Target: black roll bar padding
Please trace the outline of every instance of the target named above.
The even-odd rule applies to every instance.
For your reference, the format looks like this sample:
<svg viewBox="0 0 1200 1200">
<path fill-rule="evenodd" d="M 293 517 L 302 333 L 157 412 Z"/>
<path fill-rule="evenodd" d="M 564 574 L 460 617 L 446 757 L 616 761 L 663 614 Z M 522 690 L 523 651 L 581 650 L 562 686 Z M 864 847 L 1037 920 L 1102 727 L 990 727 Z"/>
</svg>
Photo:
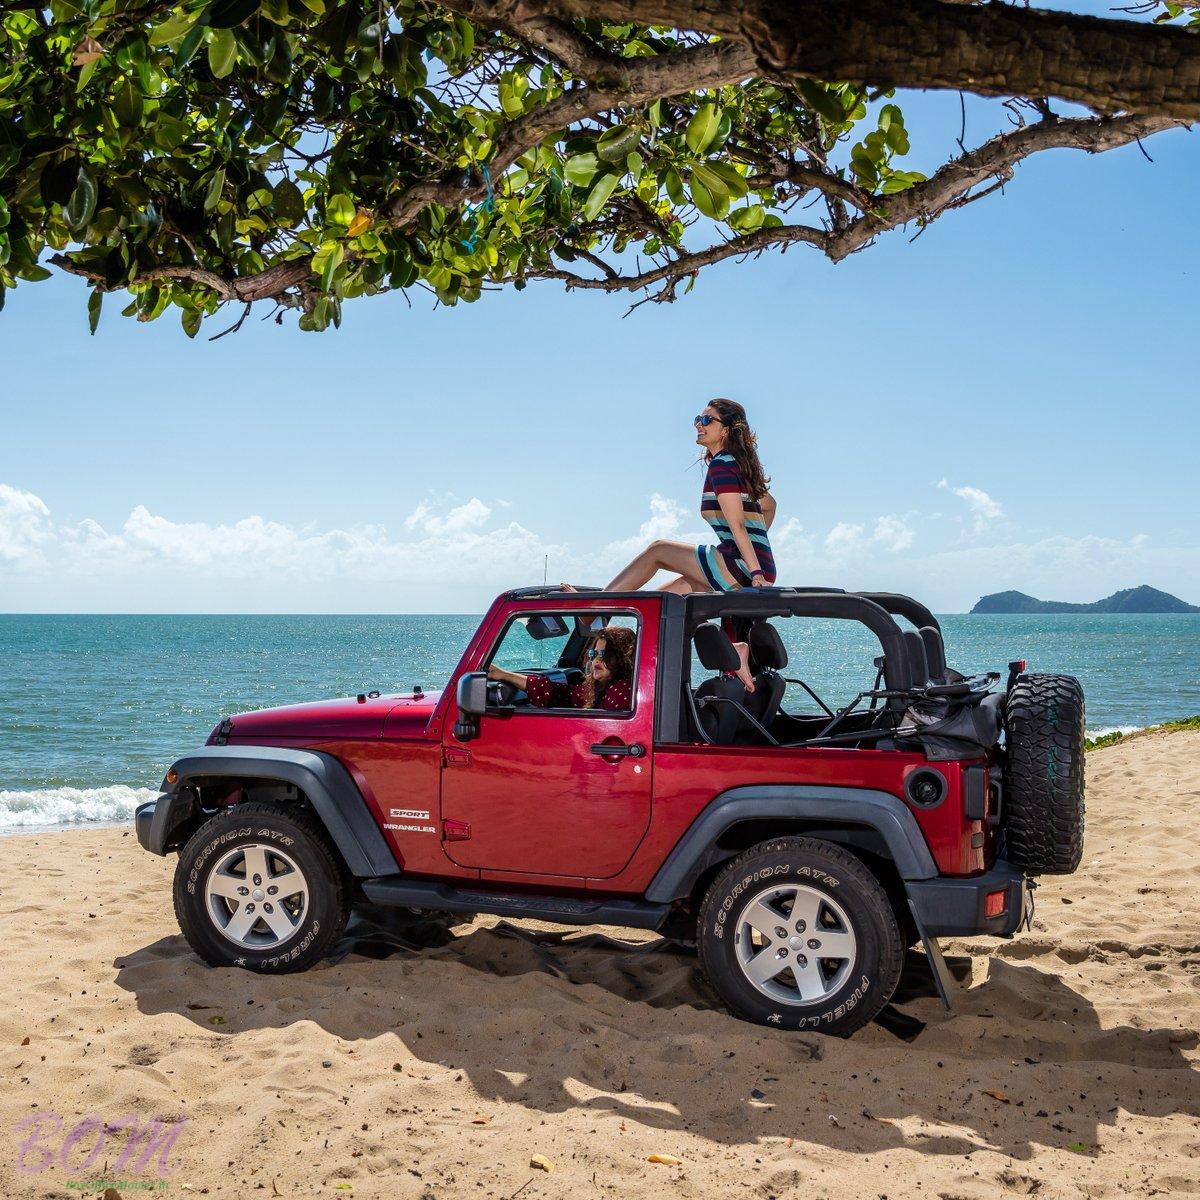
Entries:
<svg viewBox="0 0 1200 1200">
<path fill-rule="evenodd" d="M 936 618 L 928 608 L 911 597 L 902 594 L 885 592 L 862 592 L 858 594 L 877 604 L 889 613 L 904 616 L 915 628 L 932 627 L 941 635 L 941 627 Z"/>
<path fill-rule="evenodd" d="M 731 705 L 764 736 L 768 739 L 769 743 L 776 746 L 780 745 L 779 741 L 739 702 L 730 697 L 712 696 L 702 697 L 699 703 L 702 708 L 712 704 L 726 703 Z"/>
<path fill-rule="evenodd" d="M 782 677 L 785 684 L 795 684 L 803 688 L 808 694 L 825 712 L 828 716 L 833 717 L 834 713 L 823 700 L 804 680 Z"/>
<path fill-rule="evenodd" d="M 763 618 L 800 616 L 819 617 L 857 621 L 867 626 L 878 638 L 884 651 L 885 677 L 890 692 L 907 692 L 915 686 L 901 629 L 887 609 L 866 594 L 854 593 L 778 592 L 757 596 L 750 592 L 713 593 L 694 593 L 688 597 L 690 619 L 695 622 L 728 616 L 743 616 Z M 922 605 L 918 607 L 932 619 Z"/>
</svg>

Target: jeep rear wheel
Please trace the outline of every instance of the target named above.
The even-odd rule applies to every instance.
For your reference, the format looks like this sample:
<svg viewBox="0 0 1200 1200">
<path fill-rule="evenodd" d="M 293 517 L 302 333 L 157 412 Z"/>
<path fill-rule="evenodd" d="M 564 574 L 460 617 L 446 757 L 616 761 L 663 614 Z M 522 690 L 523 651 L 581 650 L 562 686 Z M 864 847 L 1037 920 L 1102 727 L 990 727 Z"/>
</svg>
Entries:
<svg viewBox="0 0 1200 1200">
<path fill-rule="evenodd" d="M 1063 675 L 1033 674 L 1020 676 L 1007 697 L 1005 709 L 1006 747 L 1003 800 L 1005 857 L 1031 874 L 1070 874 L 1078 867 L 1082 855 L 1084 827 L 1084 696 L 1077 678 Z"/>
<path fill-rule="evenodd" d="M 277 804 L 250 802 L 231 807 L 203 824 L 181 850 L 174 882 L 175 911 L 183 934 L 194 951 L 212 966 L 239 966 L 266 973 L 287 973 L 306 969 L 322 959 L 344 931 L 348 913 L 348 896 L 343 871 L 321 829 L 303 810 Z"/>
<path fill-rule="evenodd" d="M 893 908 L 884 888 L 863 863 L 842 848 L 817 839 L 795 837 L 759 844 L 727 866 L 709 888 L 701 909 L 698 944 L 702 967 L 715 990 L 735 1015 L 762 1024 L 848 1035 L 870 1021 L 890 998 L 898 982 L 903 960 L 903 945 Z"/>
</svg>

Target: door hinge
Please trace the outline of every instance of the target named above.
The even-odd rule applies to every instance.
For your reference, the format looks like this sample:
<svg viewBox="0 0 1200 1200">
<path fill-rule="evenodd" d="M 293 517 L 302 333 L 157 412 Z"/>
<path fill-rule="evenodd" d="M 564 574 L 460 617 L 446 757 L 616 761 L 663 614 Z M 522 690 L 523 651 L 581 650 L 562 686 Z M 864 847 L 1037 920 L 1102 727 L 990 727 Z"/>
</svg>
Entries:
<svg viewBox="0 0 1200 1200">
<path fill-rule="evenodd" d="M 471 828 L 470 823 L 449 819 L 445 819 L 442 824 L 444 841 L 456 841 L 469 840 L 471 836 Z"/>
<path fill-rule="evenodd" d="M 445 746 L 442 752 L 442 767 L 467 766 L 470 762 L 470 751 L 464 748 Z"/>
</svg>

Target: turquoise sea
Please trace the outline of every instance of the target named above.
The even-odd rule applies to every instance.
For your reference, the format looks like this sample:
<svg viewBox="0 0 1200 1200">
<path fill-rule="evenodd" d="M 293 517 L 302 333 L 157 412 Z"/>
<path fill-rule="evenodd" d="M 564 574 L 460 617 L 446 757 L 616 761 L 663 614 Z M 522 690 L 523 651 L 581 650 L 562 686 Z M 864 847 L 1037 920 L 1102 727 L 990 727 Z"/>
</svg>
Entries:
<svg viewBox="0 0 1200 1200">
<path fill-rule="evenodd" d="M 210 616 L 0 615 L 0 830 L 127 819 L 138 801 L 152 793 L 173 756 L 202 744 L 215 723 L 231 712 L 378 689 L 386 693 L 420 684 L 428 690 L 443 686 L 479 620 L 474 616 Z M 1128 730 L 1200 712 L 1200 616 L 983 616 L 949 615 L 941 618 L 950 664 L 961 671 L 1004 670 L 1008 660 L 1025 657 L 1033 670 L 1071 673 L 1081 678 L 1087 698 L 1089 732 Z M 845 700 L 870 683 L 878 645 L 862 627 L 833 622 L 794 622 L 787 630 L 791 660 L 788 675 L 798 674 L 828 698 Z"/>
</svg>

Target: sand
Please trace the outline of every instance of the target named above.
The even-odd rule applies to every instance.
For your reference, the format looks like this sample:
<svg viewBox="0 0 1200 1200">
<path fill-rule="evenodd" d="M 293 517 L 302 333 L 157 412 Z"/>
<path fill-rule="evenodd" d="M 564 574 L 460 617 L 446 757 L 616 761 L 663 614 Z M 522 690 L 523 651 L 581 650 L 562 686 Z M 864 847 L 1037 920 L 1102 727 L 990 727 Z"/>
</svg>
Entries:
<svg viewBox="0 0 1200 1200">
<path fill-rule="evenodd" d="M 69 1196 L 104 1175 L 130 1186 L 158 1184 L 160 1155 L 121 1162 L 129 1117 L 183 1119 L 166 1154 L 165 1190 L 216 1196 L 503 1197 L 975 1197 L 1010 1194 L 1067 1197 L 1200 1193 L 1200 941 L 1196 831 L 1200 823 L 1200 732 L 1151 736 L 1089 754 L 1089 825 L 1084 865 L 1077 875 L 1041 886 L 1034 929 L 1009 943 L 984 939 L 946 943 L 950 965 L 963 977 L 954 1015 L 936 1003 L 921 954 L 913 954 L 894 1006 L 850 1041 L 766 1030 L 734 1020 L 709 1001 L 691 951 L 656 938 L 482 919 L 447 933 L 435 924 L 399 935 L 366 920 L 349 932 L 340 957 L 307 974 L 270 979 L 202 966 L 180 938 L 170 906 L 171 861 L 152 858 L 119 828 L 0 838 L 0 906 L 3 964 L 0 1196 Z M 113 1125 L 90 1164 L 101 1121 Z M 553 1174 L 529 1166 L 533 1154 L 551 1161 Z M 679 1165 L 649 1163 L 653 1154 L 676 1156 Z"/>
</svg>

